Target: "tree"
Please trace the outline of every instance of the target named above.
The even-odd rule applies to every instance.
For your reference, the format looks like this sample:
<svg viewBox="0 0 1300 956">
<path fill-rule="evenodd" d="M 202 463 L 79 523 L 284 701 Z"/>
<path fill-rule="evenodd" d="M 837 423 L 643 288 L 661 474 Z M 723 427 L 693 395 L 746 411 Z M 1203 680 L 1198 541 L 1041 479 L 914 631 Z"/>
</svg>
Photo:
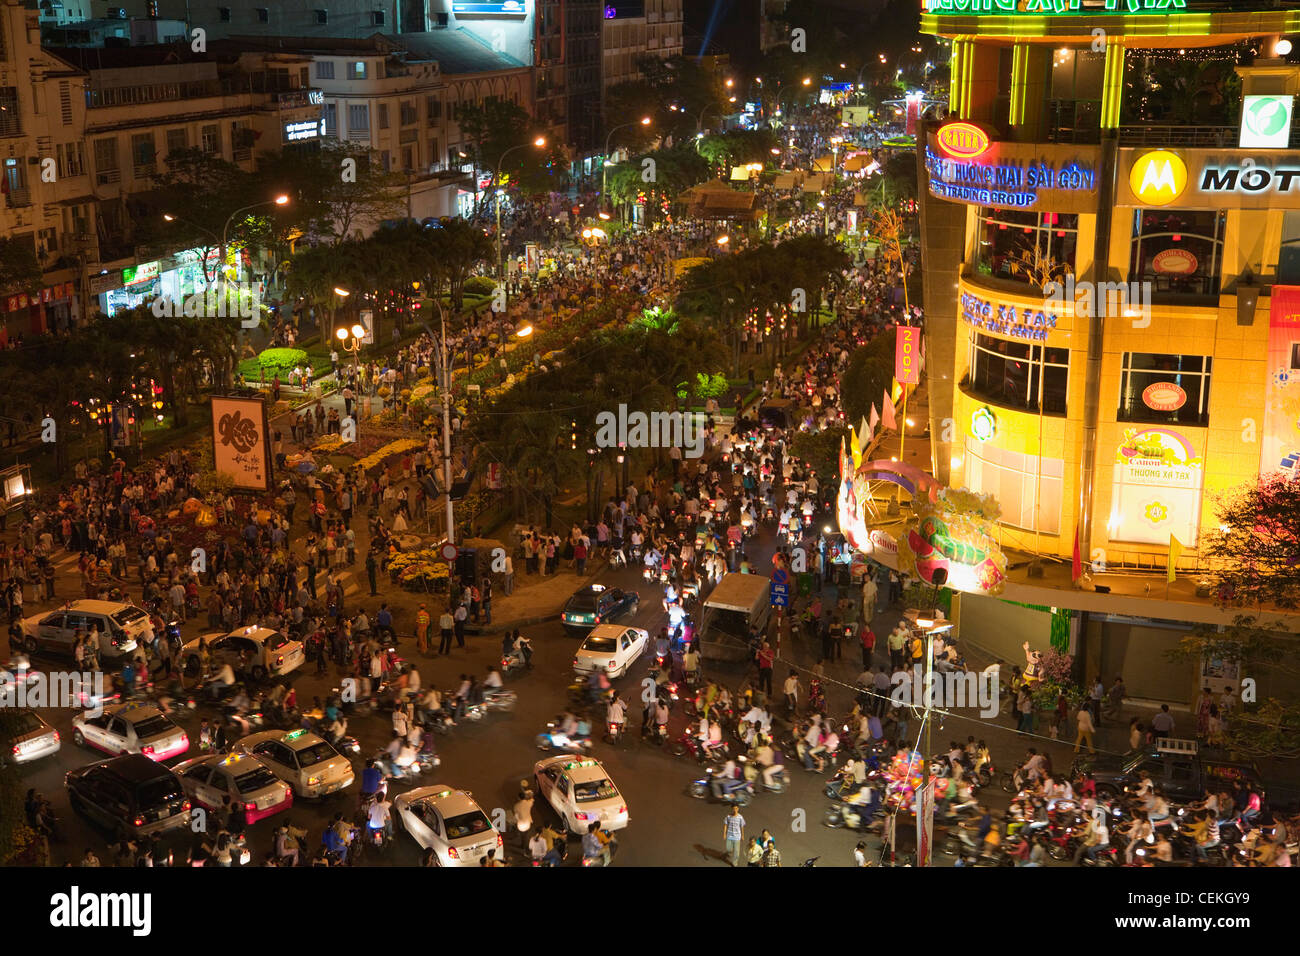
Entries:
<svg viewBox="0 0 1300 956">
<path fill-rule="evenodd" d="M 1220 528 L 1203 533 L 1200 550 L 1214 567 L 1219 583 L 1219 603 L 1229 606 L 1270 606 L 1280 609 L 1295 609 L 1300 603 L 1300 485 L 1278 472 L 1217 496 L 1216 505 Z"/>
<path fill-rule="evenodd" d="M 808 464 L 821 479 L 822 485 L 837 478 L 839 474 L 841 448 L 849 448 L 849 429 L 845 426 L 836 426 L 818 431 L 797 433 L 791 447 L 791 452 L 795 457 Z"/>
<path fill-rule="evenodd" d="M 495 175 L 499 164 L 503 181 L 514 183 L 527 195 L 559 190 L 568 184 L 563 171 L 565 162 L 563 150 L 559 144 L 528 148 L 536 138 L 534 121 L 525 109 L 512 101 L 490 95 L 478 103 L 463 104 L 460 108 L 457 123 L 462 133 L 475 147 L 477 164 Z M 484 200 L 491 193 L 484 192 Z"/>
<path fill-rule="evenodd" d="M 714 166 L 733 166 L 760 163 L 766 165 L 774 161 L 773 149 L 779 149 L 778 137 L 770 128 L 749 130 L 735 130 L 705 136 L 699 142 L 697 149 Z"/>
<path fill-rule="evenodd" d="M 453 308 L 458 311 L 463 308 L 464 283 L 482 262 L 495 260 L 495 246 L 482 229 L 459 217 L 444 222 L 441 229 L 429 230 L 430 254 L 430 286 L 439 292 L 445 284 L 449 292 Z"/>
<path fill-rule="evenodd" d="M 664 201 L 672 202 L 683 191 L 709 178 L 708 163 L 690 147 L 679 147 L 671 149 L 660 149 L 643 156 L 635 156 L 608 171 L 608 194 L 619 203 L 642 202 L 646 208 L 648 222 L 656 218 L 656 212 Z M 644 165 L 647 159 L 653 162 L 653 166 Z M 653 170 L 652 177 L 646 170 Z"/>
<path fill-rule="evenodd" d="M 350 143 L 323 143 L 319 151 L 308 153 L 265 153 L 259 159 L 259 173 L 268 199 L 277 190 L 290 192 L 293 198 L 286 210 L 310 242 L 337 245 L 384 220 L 404 215 L 404 178 L 401 174 L 384 171 L 375 151 Z"/>
<path fill-rule="evenodd" d="M 695 59 L 682 56 L 663 58 L 647 55 L 636 59 L 640 78 L 611 87 L 607 97 L 606 130 L 647 115 L 655 119 L 651 127 L 630 127 L 619 132 L 620 141 L 644 148 L 655 136 L 681 143 L 694 137 L 698 129 L 713 119 L 734 111 L 728 100 L 727 91 L 718 75 Z"/>
<path fill-rule="evenodd" d="M 1245 679 L 1266 669 L 1274 676 L 1292 683 L 1300 678 L 1300 659 L 1297 655 L 1297 636 L 1278 626 L 1271 626 L 1250 616 L 1238 616 L 1231 625 L 1221 631 L 1209 626 L 1202 626 L 1180 640 L 1178 646 L 1165 653 L 1172 662 L 1200 664 L 1207 658 L 1234 664 Z M 1300 702 L 1292 695 L 1289 699 L 1267 698 L 1262 701 L 1248 701 L 1226 721 L 1224 736 L 1226 749 L 1238 755 L 1253 757 L 1300 758 Z"/>
<path fill-rule="evenodd" d="M 0 294 L 7 294 L 30 291 L 39 287 L 43 280 L 43 273 L 30 236 L 26 237 L 0 237 Z"/>
</svg>

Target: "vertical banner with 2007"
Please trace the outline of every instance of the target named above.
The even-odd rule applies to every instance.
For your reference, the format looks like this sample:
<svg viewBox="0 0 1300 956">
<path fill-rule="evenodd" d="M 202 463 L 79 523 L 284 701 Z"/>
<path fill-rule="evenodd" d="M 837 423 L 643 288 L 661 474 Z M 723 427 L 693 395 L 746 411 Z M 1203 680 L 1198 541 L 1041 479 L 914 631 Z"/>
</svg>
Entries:
<svg viewBox="0 0 1300 956">
<path fill-rule="evenodd" d="M 239 398 L 213 397 L 212 402 L 213 441 L 215 470 L 230 477 L 236 489 L 262 491 L 270 491 L 272 475 L 266 411 L 263 400 L 259 398 Z"/>
</svg>

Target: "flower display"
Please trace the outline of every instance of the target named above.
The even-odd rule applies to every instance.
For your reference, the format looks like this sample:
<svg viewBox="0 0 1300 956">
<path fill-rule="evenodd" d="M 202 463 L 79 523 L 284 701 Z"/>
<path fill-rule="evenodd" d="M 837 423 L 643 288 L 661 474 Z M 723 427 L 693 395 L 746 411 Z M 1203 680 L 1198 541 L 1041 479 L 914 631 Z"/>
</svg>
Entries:
<svg viewBox="0 0 1300 956">
<path fill-rule="evenodd" d="M 356 463 L 356 467 L 364 471 L 380 466 L 388 458 L 420 447 L 425 443 L 420 439 L 400 439 L 387 443 L 371 454 L 361 459 Z"/>
</svg>

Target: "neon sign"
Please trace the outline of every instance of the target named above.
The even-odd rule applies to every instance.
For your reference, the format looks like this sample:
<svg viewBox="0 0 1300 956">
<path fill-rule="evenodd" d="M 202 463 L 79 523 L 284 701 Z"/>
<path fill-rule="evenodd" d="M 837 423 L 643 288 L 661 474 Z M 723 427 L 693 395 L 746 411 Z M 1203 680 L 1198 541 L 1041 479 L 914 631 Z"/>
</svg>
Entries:
<svg viewBox="0 0 1300 956">
<path fill-rule="evenodd" d="M 964 122 L 956 122 L 944 125 L 937 132 L 936 138 L 940 146 L 948 155 L 961 159 L 974 159 L 984 154 L 990 148 L 991 142 L 987 134 L 977 126 Z"/>
<path fill-rule="evenodd" d="M 1179 10 L 1186 10 L 1186 0 L 1104 0 L 1104 8 L 1083 9 L 1082 0 L 924 0 L 925 13 L 940 13 L 974 15 L 1033 16 L 1053 16 L 1077 14 L 1135 14 L 1172 13 Z"/>
<path fill-rule="evenodd" d="M 1240 191 L 1250 193 L 1291 191 L 1300 174 L 1300 168 L 1271 168 L 1254 163 L 1254 165 L 1208 165 L 1202 171 L 1200 189 L 1204 192 L 1223 192 Z"/>
<path fill-rule="evenodd" d="M 1019 308 L 1015 305 L 1002 303 L 997 304 L 969 293 L 963 293 L 959 300 L 963 320 L 976 328 L 1000 335 L 1037 341 L 1046 341 L 1049 331 L 1057 327 L 1058 315 L 1037 309 Z"/>
<path fill-rule="evenodd" d="M 930 190 L 937 197 L 987 205 L 1027 208 L 1038 203 L 1040 190 L 1089 191 L 1096 189 L 1096 176 L 1093 168 L 1072 162 L 1059 167 L 1042 160 L 1022 162 L 1009 160 L 997 163 L 979 163 L 941 156 L 926 148 L 926 164 L 930 180 Z"/>
</svg>

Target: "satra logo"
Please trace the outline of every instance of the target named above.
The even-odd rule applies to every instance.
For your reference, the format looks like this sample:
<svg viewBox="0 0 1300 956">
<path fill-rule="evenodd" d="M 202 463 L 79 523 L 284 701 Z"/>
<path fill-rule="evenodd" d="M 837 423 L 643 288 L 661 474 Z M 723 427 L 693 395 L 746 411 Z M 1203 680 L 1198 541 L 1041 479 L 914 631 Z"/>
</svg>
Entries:
<svg viewBox="0 0 1300 956">
<path fill-rule="evenodd" d="M 981 156 L 990 148 L 991 143 L 987 134 L 977 126 L 964 122 L 953 122 L 945 125 L 938 130 L 937 137 L 938 143 L 945 153 L 956 158 L 971 159 Z"/>
<path fill-rule="evenodd" d="M 1176 153 L 1166 150 L 1157 150 L 1143 154 L 1137 159 L 1130 172 L 1129 181 L 1132 192 L 1146 206 L 1163 206 L 1174 202 L 1184 191 L 1187 181 L 1187 168 L 1185 162 Z"/>
</svg>

